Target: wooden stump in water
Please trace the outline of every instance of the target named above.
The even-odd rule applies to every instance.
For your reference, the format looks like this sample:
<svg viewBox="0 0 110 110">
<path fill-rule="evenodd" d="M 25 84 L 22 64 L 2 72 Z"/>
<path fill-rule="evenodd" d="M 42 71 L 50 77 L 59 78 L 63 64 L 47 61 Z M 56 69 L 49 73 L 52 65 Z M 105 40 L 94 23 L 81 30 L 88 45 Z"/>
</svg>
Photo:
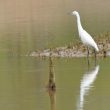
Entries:
<svg viewBox="0 0 110 110">
<path fill-rule="evenodd" d="M 51 55 L 49 58 L 49 77 L 48 88 L 54 91 L 56 90 L 55 79 L 54 69 L 52 59 Z"/>
<path fill-rule="evenodd" d="M 54 69 L 51 55 L 49 58 L 49 76 L 48 87 L 48 91 L 50 99 L 50 104 L 51 110 L 55 110 L 56 100 L 56 94 L 55 96 L 56 91 L 55 78 Z"/>
</svg>

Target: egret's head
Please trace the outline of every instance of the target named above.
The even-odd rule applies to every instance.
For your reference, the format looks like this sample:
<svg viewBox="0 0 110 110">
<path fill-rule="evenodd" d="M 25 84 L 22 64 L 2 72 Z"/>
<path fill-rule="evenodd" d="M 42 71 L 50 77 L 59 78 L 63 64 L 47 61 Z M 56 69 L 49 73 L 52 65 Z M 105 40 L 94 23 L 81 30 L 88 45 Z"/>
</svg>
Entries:
<svg viewBox="0 0 110 110">
<path fill-rule="evenodd" d="M 76 15 L 77 17 L 78 13 L 77 11 L 73 11 L 72 14 L 72 15 Z"/>
</svg>

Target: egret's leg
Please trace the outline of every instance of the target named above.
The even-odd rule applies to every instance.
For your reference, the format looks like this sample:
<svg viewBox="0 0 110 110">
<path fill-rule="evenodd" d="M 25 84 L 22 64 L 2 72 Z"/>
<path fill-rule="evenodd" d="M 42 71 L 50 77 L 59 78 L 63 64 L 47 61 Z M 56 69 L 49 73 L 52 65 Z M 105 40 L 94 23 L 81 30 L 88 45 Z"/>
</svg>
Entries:
<svg viewBox="0 0 110 110">
<path fill-rule="evenodd" d="M 89 61 L 89 48 L 87 46 L 87 54 L 88 66 L 90 64 Z"/>
<path fill-rule="evenodd" d="M 87 46 L 87 58 L 89 58 L 89 48 Z"/>
<path fill-rule="evenodd" d="M 94 48 L 94 52 L 95 60 L 95 66 L 96 64 L 96 52 Z"/>
</svg>

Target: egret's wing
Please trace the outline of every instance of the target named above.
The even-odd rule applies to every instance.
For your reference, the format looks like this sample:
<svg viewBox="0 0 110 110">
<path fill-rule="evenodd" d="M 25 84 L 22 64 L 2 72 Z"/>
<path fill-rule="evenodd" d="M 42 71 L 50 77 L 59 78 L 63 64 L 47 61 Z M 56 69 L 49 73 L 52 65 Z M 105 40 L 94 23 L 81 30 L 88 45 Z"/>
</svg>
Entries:
<svg viewBox="0 0 110 110">
<path fill-rule="evenodd" d="M 81 36 L 80 34 L 81 38 L 81 39 L 85 45 L 87 45 L 93 47 L 98 51 L 98 47 L 94 40 L 89 33 L 88 33 L 84 30 L 83 29 Z"/>
</svg>

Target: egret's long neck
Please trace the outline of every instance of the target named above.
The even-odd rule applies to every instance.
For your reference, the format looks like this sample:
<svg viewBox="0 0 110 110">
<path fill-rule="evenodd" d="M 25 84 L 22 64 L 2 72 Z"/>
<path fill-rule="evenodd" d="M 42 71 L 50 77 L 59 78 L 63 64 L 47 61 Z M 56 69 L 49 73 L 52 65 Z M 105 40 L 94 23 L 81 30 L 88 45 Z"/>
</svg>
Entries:
<svg viewBox="0 0 110 110">
<path fill-rule="evenodd" d="M 81 23 L 79 14 L 77 14 L 76 17 L 77 17 L 77 21 L 78 31 L 81 32 L 79 31 L 83 30 Z"/>
</svg>

